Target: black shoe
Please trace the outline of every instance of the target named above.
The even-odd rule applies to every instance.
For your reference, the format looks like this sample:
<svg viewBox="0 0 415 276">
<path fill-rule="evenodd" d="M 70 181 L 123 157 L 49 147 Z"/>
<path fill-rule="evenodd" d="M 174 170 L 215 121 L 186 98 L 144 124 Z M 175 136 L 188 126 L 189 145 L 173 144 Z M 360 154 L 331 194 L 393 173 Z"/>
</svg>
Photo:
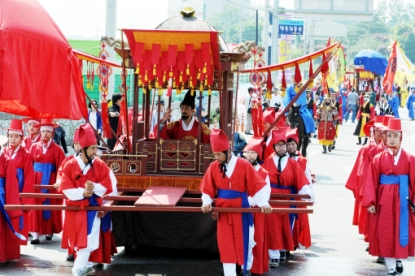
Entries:
<svg viewBox="0 0 415 276">
<path fill-rule="evenodd" d="M 32 239 L 30 243 L 33 245 L 39 244 L 40 243 L 39 239 L 34 239 L 33 241 Z"/>
<path fill-rule="evenodd" d="M 368 248 L 367 246 L 366 251 L 369 252 L 369 247 Z"/>
<path fill-rule="evenodd" d="M 361 143 L 356 143 L 356 145 L 361 145 Z"/>
<path fill-rule="evenodd" d="M 363 143 L 362 146 L 366 145 L 368 143 Z"/>
<path fill-rule="evenodd" d="M 279 259 L 271 259 L 269 263 L 269 266 L 272 268 L 277 268 L 279 265 Z"/>
<path fill-rule="evenodd" d="M 328 151 L 331 152 L 332 148 L 332 146 L 328 146 Z"/>
<path fill-rule="evenodd" d="M 327 151 L 323 151 L 322 154 L 327 154 Z"/>
<path fill-rule="evenodd" d="M 401 260 L 397 260 L 396 263 L 396 271 L 399 273 L 403 273 L 404 268 L 403 267 L 402 261 Z"/>
<path fill-rule="evenodd" d="M 53 234 L 49 235 L 45 235 L 46 239 L 46 240 L 51 241 L 53 237 Z"/>
<path fill-rule="evenodd" d="M 385 261 L 384 257 L 378 257 L 376 261 L 376 263 L 384 264 L 385 262 Z"/>
<path fill-rule="evenodd" d="M 72 261 L 73 263 L 74 259 L 74 254 L 69 254 L 66 259 L 68 261 Z"/>
<path fill-rule="evenodd" d="M 285 263 L 286 261 L 286 252 L 284 251 L 285 252 L 280 252 L 280 263 Z"/>
<path fill-rule="evenodd" d="M 32 234 L 30 233 L 29 232 L 28 237 L 32 237 Z"/>
</svg>

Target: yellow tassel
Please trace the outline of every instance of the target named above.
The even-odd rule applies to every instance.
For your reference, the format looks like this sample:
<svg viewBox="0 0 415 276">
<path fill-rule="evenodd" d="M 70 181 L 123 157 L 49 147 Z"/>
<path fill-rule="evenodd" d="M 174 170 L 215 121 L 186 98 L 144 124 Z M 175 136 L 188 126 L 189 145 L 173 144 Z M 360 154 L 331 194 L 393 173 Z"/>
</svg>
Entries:
<svg viewBox="0 0 415 276">
<path fill-rule="evenodd" d="M 138 82 L 138 86 L 143 84 L 141 78 L 139 78 Z"/>
<path fill-rule="evenodd" d="M 156 65 L 154 65 L 153 70 L 153 75 L 156 75 Z"/>
<path fill-rule="evenodd" d="M 173 80 L 172 87 L 175 88 L 176 88 L 176 83 L 174 78 Z"/>
<path fill-rule="evenodd" d="M 190 95 L 193 96 L 194 96 L 194 89 L 192 87 Z"/>
<path fill-rule="evenodd" d="M 179 95 L 181 94 L 182 90 L 183 89 L 176 89 L 176 94 Z"/>
<path fill-rule="evenodd" d="M 173 77 L 173 72 L 171 70 L 169 73 L 169 77 Z"/>
<path fill-rule="evenodd" d="M 166 72 L 164 72 L 163 79 L 163 83 L 166 82 Z"/>
<path fill-rule="evenodd" d="M 135 74 L 139 74 L 140 70 L 140 68 L 139 64 L 137 64 L 137 68 L 136 69 Z"/>
<path fill-rule="evenodd" d="M 183 80 L 182 76 L 183 72 L 180 72 L 179 82 L 182 83 L 183 81 Z"/>
<path fill-rule="evenodd" d="M 145 80 L 147 83 L 148 79 L 148 75 L 147 74 L 148 72 L 146 70 L 145 76 Z"/>
<path fill-rule="evenodd" d="M 91 90 L 94 90 L 94 86 L 92 82 L 91 86 Z"/>
<path fill-rule="evenodd" d="M 212 91 L 209 85 L 208 92 L 208 96 L 211 96 Z"/>
<path fill-rule="evenodd" d="M 159 82 L 157 80 L 155 83 L 155 88 L 158 89 L 159 87 Z"/>
<path fill-rule="evenodd" d="M 90 81 L 87 81 L 87 86 L 86 84 L 87 89 L 90 89 L 91 86 Z"/>
<path fill-rule="evenodd" d="M 207 69 L 206 71 L 206 62 L 205 62 L 203 70 L 203 73 L 206 73 Z"/>
<path fill-rule="evenodd" d="M 205 86 L 207 86 L 207 78 L 206 76 L 204 83 Z"/>
<path fill-rule="evenodd" d="M 147 92 L 145 87 L 144 86 L 143 84 L 143 94 L 147 94 L 145 93 Z"/>
<path fill-rule="evenodd" d="M 203 86 L 204 85 L 200 84 L 199 91 L 203 91 Z"/>
<path fill-rule="evenodd" d="M 200 79 L 201 73 L 199 68 L 198 76 L 197 74 L 197 79 Z"/>
<path fill-rule="evenodd" d="M 164 89 L 159 89 L 158 91 L 158 95 L 161 96 L 162 96 Z"/>
<path fill-rule="evenodd" d="M 150 85 L 152 84 L 148 85 L 148 89 L 151 90 L 152 89 L 152 85 Z"/>
<path fill-rule="evenodd" d="M 186 73 L 186 75 L 189 75 L 190 74 L 189 65 L 190 64 L 187 64 Z"/>
</svg>

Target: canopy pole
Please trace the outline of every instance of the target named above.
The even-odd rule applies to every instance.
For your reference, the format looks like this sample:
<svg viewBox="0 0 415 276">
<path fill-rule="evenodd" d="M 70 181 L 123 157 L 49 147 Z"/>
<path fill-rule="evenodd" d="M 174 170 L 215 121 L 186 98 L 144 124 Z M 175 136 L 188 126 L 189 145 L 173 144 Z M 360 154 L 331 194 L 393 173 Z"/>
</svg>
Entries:
<svg viewBox="0 0 415 276">
<path fill-rule="evenodd" d="M 123 82 L 122 87 L 123 85 L 123 90 L 125 106 L 125 111 L 124 113 L 126 125 L 127 147 L 127 152 L 130 153 L 130 148 L 129 144 L 130 140 L 129 126 L 128 117 L 128 104 L 126 84 L 126 70 L 124 60 L 124 49 L 125 51 L 124 44 L 124 39 L 123 32 L 124 31 L 120 30 L 121 34 L 122 58 L 123 62 L 122 63 L 122 74 Z"/>
</svg>

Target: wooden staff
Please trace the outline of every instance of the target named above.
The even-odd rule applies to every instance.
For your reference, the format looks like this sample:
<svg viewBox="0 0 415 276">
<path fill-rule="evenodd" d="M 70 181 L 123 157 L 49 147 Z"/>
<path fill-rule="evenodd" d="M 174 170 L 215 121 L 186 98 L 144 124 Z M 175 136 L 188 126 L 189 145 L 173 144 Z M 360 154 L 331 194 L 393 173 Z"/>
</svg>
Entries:
<svg viewBox="0 0 415 276">
<path fill-rule="evenodd" d="M 121 206 L 115 205 L 109 206 L 90 206 L 82 208 L 78 206 L 50 205 L 4 205 L 5 210 L 59 210 L 82 211 L 136 211 L 143 212 L 141 211 L 152 212 L 201 212 L 201 207 L 170 207 L 148 206 Z M 214 212 L 239 213 L 260 213 L 262 209 L 258 208 L 235 208 L 217 207 L 213 207 L 211 211 Z M 272 213 L 296 213 L 303 214 L 307 213 L 309 214 L 313 213 L 313 209 L 297 208 L 272 208 Z"/>
<path fill-rule="evenodd" d="M 43 198 L 58 199 L 66 199 L 64 195 L 60 194 L 53 194 L 33 193 L 20 193 L 20 198 L 40 198 L 45 199 Z M 268 204 L 284 205 L 307 206 L 312 206 L 314 202 L 306 201 L 281 200 L 270 200 Z M 102 198 L 106 200 L 117 201 L 137 201 L 141 196 L 126 196 L 121 195 L 117 196 L 106 196 Z M 202 203 L 201 198 L 181 198 L 178 202 L 187 203 Z M 217 199 L 213 199 L 214 203 Z"/>
</svg>

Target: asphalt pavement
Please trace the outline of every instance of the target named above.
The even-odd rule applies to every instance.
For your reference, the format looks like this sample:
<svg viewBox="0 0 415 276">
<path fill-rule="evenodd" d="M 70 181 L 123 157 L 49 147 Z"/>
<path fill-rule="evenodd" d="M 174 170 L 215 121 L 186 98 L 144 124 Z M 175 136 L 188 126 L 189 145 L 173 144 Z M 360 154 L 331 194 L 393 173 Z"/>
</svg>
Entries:
<svg viewBox="0 0 415 276">
<path fill-rule="evenodd" d="M 356 145 L 357 139 L 352 134 L 357 123 L 348 122 L 342 125 L 335 150 L 325 155 L 321 154 L 322 148 L 318 143 L 317 139 L 313 139 L 308 149 L 308 156 L 312 172 L 316 174 L 318 180 L 314 185 L 316 196 L 316 202 L 313 207 L 314 214 L 309 215 L 312 238 L 312 246 L 307 249 L 299 249 L 290 255 L 287 262 L 265 274 L 266 276 L 283 275 L 291 276 L 340 275 L 363 275 L 367 276 L 386 275 L 386 269 L 384 265 L 375 263 L 376 258 L 369 255 L 365 250 L 367 245 L 359 234 L 356 227 L 351 225 L 354 202 L 352 193 L 343 186 L 351 170 L 360 146 Z M 113 275 L 162 276 L 211 275 L 222 275 L 222 266 L 215 254 L 198 251 L 188 251 L 166 250 L 155 248 L 139 248 L 131 254 L 126 254 L 123 247 L 119 247 L 111 265 L 96 268 L 96 275 L 102 276 Z M 72 262 L 66 262 L 66 251 L 60 248 L 60 236 L 55 236 L 52 241 L 41 240 L 39 245 L 29 245 L 21 248 L 22 255 L 20 260 L 12 261 L 0 267 L 0 275 L 71 275 Z M 415 153 L 415 122 L 409 121 L 406 109 L 400 109 L 403 127 L 408 130 L 403 137 L 403 146 L 408 152 Z M 404 275 L 415 275 L 415 264 L 414 257 L 404 261 Z"/>
</svg>

